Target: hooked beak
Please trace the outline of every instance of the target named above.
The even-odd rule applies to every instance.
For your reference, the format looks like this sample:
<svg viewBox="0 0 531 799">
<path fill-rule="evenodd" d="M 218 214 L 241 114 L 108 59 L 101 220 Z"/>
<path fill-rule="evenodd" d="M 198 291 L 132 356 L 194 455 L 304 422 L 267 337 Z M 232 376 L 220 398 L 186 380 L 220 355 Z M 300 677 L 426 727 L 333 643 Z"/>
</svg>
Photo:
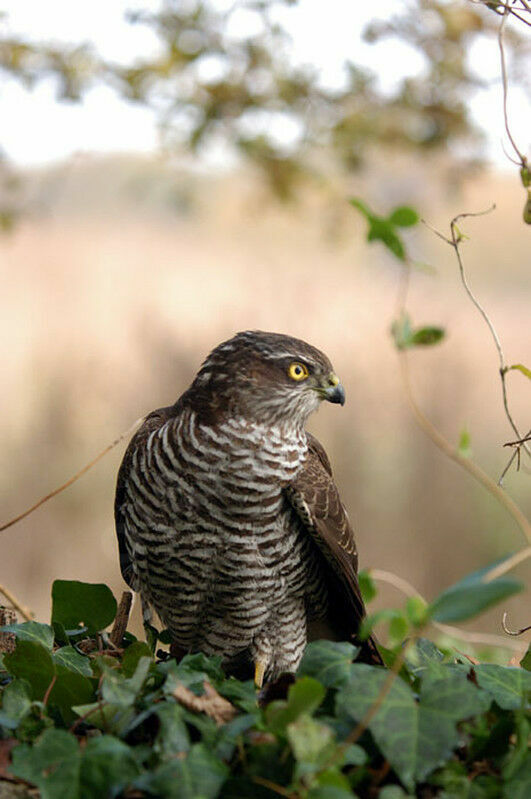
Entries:
<svg viewBox="0 0 531 799">
<path fill-rule="evenodd" d="M 345 401 L 345 391 L 337 376 L 332 372 L 327 379 L 327 384 L 323 388 L 323 398 L 332 403 L 344 405 Z"/>
</svg>

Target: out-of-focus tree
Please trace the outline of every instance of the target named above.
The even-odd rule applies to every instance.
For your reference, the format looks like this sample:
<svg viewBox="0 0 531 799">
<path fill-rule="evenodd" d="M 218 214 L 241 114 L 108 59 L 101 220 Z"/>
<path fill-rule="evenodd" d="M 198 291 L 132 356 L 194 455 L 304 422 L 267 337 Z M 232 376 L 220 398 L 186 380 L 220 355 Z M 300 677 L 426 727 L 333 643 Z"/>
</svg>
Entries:
<svg viewBox="0 0 531 799">
<path fill-rule="evenodd" d="M 17 38 L 5 39 L 0 45 L 0 68 L 30 85 L 51 73 L 57 77 L 60 98 L 76 101 L 88 87 L 102 81 L 112 84 L 122 96 L 156 109 L 167 145 L 198 154 L 219 143 L 239 153 L 261 169 L 278 197 L 290 198 L 302 177 L 339 164 L 342 171 L 359 168 L 370 151 L 393 146 L 427 152 L 455 144 L 455 151 L 467 152 L 468 162 L 480 156 L 481 133 L 471 120 L 468 101 L 475 90 L 487 84 L 480 74 L 471 72 L 468 55 L 477 39 L 497 36 L 502 5 L 496 2 L 412 0 L 400 6 L 396 15 L 385 21 L 375 21 L 366 26 L 363 37 L 370 43 L 392 37 L 411 46 L 423 56 L 424 68 L 415 76 L 405 75 L 391 92 L 382 92 L 375 73 L 349 59 L 345 64 L 345 79 L 341 88 L 329 89 L 321 83 L 317 67 L 294 65 L 285 20 L 285 6 L 295 5 L 298 0 L 244 0 L 230 4 L 212 0 L 165 0 L 157 13 L 137 12 L 128 14 L 131 24 L 150 26 L 161 43 L 156 56 L 124 66 L 103 61 L 90 46 L 62 47 L 31 43 Z M 511 54 L 513 80 L 529 80 L 523 67 L 528 49 L 520 31 L 506 29 L 506 45 Z M 235 16 L 244 11 L 253 22 L 248 35 L 233 34 Z M 288 140 L 275 132 L 288 126 L 292 133 Z"/>
</svg>

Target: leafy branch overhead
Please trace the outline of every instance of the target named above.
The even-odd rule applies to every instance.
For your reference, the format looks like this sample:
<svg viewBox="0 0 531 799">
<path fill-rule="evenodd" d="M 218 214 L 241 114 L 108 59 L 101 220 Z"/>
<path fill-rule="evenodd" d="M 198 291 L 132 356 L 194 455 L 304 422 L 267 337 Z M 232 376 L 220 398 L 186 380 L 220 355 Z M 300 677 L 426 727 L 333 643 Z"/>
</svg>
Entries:
<svg viewBox="0 0 531 799">
<path fill-rule="evenodd" d="M 102 82 L 113 87 L 122 97 L 151 107 L 159 119 L 167 146 L 199 153 L 220 142 L 259 168 L 279 197 L 291 197 L 302 177 L 316 173 L 315 151 L 326 149 L 329 161 L 339 162 L 342 171 L 356 169 L 366 160 L 369 147 L 389 147 L 428 152 L 458 144 L 478 158 L 482 135 L 471 120 L 469 98 L 487 82 L 469 69 L 468 54 L 477 41 L 492 40 L 499 26 L 499 16 L 471 3 L 448 3 L 443 0 L 417 1 L 399 8 L 386 20 L 373 20 L 364 30 L 363 39 L 376 47 L 393 38 L 415 51 L 426 65 L 422 71 L 404 75 L 392 90 L 382 91 L 376 73 L 349 57 L 344 61 L 344 84 L 327 89 L 314 66 L 294 61 L 289 32 L 297 23 L 297 0 L 269 0 L 221 5 L 210 0 L 192 3 L 164 2 L 159 12 L 139 11 L 127 15 L 131 24 L 149 29 L 158 43 L 153 56 L 118 64 L 104 59 L 82 40 L 71 46 L 27 40 L 19 36 L 5 37 L 0 48 L 0 69 L 30 86 L 45 78 L 55 78 L 60 99 L 75 103 L 89 89 Z M 525 38 L 516 27 L 504 34 L 513 59 L 514 83 L 525 73 Z M 241 24 L 242 12 L 250 24 L 246 32 Z M 288 142 L 278 130 L 293 130 Z"/>
<path fill-rule="evenodd" d="M 260 707 L 253 683 L 225 677 L 218 658 L 187 654 L 179 663 L 154 650 L 159 635 L 153 630 L 152 647 L 127 632 L 116 647 L 102 627 L 112 622 L 117 604 L 107 586 L 67 581 L 54 582 L 52 625 L 30 622 L 3 627 L 0 636 L 15 635 L 17 646 L 0 660 L 0 755 L 0 787 L 6 778 L 38 787 L 42 799 L 91 799 L 96 796 L 203 798 L 283 795 L 303 799 L 338 798 L 374 795 L 403 798 L 431 785 L 432 795 L 462 796 L 467 785 L 479 799 L 494 796 L 525 799 L 531 786 L 526 742 L 531 726 L 524 712 L 531 692 L 528 654 L 519 668 L 490 664 L 472 665 L 419 636 L 431 618 L 464 618 L 521 589 L 518 582 L 504 578 L 487 582 L 485 569 L 444 592 L 431 604 L 408 602 L 401 631 L 415 642 L 384 699 L 381 690 L 390 672 L 356 662 L 357 648 L 346 642 L 317 641 L 308 646 L 297 677 L 285 696 Z M 349 743 L 350 733 L 376 702 L 377 709 L 355 744 Z M 391 663 L 404 646 L 402 637 L 385 655 Z M 362 577 L 365 596 L 376 593 L 369 574 Z"/>
</svg>

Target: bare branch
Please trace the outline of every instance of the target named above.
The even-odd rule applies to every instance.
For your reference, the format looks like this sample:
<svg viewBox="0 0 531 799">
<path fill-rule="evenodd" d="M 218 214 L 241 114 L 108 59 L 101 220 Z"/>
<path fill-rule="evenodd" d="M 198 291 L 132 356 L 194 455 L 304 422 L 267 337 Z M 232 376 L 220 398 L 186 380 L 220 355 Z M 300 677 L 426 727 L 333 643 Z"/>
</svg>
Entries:
<svg viewBox="0 0 531 799">
<path fill-rule="evenodd" d="M 406 353 L 401 353 L 399 359 L 404 387 L 407 399 L 417 422 L 422 429 L 442 452 L 465 469 L 493 495 L 506 509 L 511 515 L 527 539 L 531 544 L 531 524 L 516 504 L 498 484 L 491 478 L 476 464 L 471 460 L 462 456 L 441 434 L 419 408 L 413 395 L 411 386 Z"/>
<path fill-rule="evenodd" d="M 527 166 L 527 159 L 520 151 L 512 135 L 509 124 L 507 107 L 508 91 L 507 71 L 506 64 L 504 44 L 503 38 L 505 26 L 508 18 L 512 11 L 510 7 L 506 6 L 503 11 L 503 14 L 498 34 L 498 43 L 500 54 L 503 94 L 503 112 L 505 129 L 509 140 L 519 160 L 521 166 Z"/>
<path fill-rule="evenodd" d="M 525 627 L 515 631 L 508 628 L 506 622 L 508 614 L 506 611 L 503 615 L 502 625 L 504 630 L 508 635 L 515 636 L 519 636 L 528 631 L 531 630 L 531 624 Z"/>
<path fill-rule="evenodd" d="M 35 618 L 35 614 L 30 610 L 22 605 L 11 592 L 4 586 L 0 584 L 0 594 L 3 594 L 12 606 L 25 620 L 30 621 Z"/>
<path fill-rule="evenodd" d="M 519 653 L 525 652 L 525 644 L 518 642 L 509 641 L 502 636 L 486 633 L 482 633 L 471 631 L 466 631 L 452 625 L 431 621 L 431 625 L 447 636 L 465 641 L 473 645 L 483 645 L 501 647 L 512 650 Z M 409 597 L 418 597 L 427 603 L 427 601 L 413 585 L 403 578 L 385 570 L 375 569 L 371 569 L 370 574 L 373 579 L 390 584 Z M 528 557 L 531 555 L 531 546 L 522 551 L 526 552 Z"/>
<path fill-rule="evenodd" d="M 50 499 L 56 496 L 70 486 L 86 473 L 108 453 L 126 437 L 133 433 L 140 425 L 146 417 L 142 417 L 104 449 L 93 459 L 63 484 L 42 498 L 29 508 L 0 527 L 0 532 L 5 530 L 14 525 L 29 515 Z"/>
</svg>

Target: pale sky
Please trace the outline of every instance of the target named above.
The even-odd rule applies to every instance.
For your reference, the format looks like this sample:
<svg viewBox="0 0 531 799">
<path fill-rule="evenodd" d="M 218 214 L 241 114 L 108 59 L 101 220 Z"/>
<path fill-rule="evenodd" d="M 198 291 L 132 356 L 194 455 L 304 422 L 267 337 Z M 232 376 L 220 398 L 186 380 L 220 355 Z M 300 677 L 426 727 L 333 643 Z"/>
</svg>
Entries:
<svg viewBox="0 0 531 799">
<path fill-rule="evenodd" d="M 13 79 L 1 76 L 0 81 L 0 149 L 12 160 L 21 166 L 40 165 L 59 160 L 77 152 L 154 151 L 158 142 L 156 120 L 149 110 L 120 99 L 111 88 L 101 86 L 88 91 L 80 103 L 61 102 L 56 99 L 54 79 L 42 80 L 30 91 Z M 299 5 L 278 11 L 292 35 L 294 60 L 318 67 L 322 81 L 328 85 L 341 82 L 343 61 L 348 56 L 376 70 L 382 87 L 390 89 L 403 74 L 414 74 L 423 68 L 423 58 L 407 45 L 388 42 L 382 45 L 368 45 L 360 41 L 360 32 L 366 22 L 375 17 L 387 18 L 398 9 L 396 0 L 381 0 L 375 5 L 346 0 L 301 0 Z M 74 44 L 89 43 L 107 60 L 124 63 L 153 54 L 157 47 L 157 39 L 147 26 L 128 24 L 124 19 L 125 10 L 160 8 L 161 0 L 4 0 L 2 6 L 7 15 L 0 23 L 2 35 L 20 34 L 32 40 Z M 501 85 L 497 82 L 490 90 L 479 92 L 471 104 L 474 119 L 489 135 L 488 156 L 499 165 L 508 166 L 500 141 L 504 136 Z M 528 99 L 521 90 L 513 90 L 508 97 L 512 132 L 524 152 L 530 143 L 531 118 Z M 496 78 L 499 73 L 499 55 L 495 42 L 476 47 L 470 55 L 472 66 L 485 77 Z M 243 11 L 234 16 L 231 34 L 245 33 L 253 23 L 252 16 Z M 226 6 L 230 0 L 216 0 Z"/>
</svg>

